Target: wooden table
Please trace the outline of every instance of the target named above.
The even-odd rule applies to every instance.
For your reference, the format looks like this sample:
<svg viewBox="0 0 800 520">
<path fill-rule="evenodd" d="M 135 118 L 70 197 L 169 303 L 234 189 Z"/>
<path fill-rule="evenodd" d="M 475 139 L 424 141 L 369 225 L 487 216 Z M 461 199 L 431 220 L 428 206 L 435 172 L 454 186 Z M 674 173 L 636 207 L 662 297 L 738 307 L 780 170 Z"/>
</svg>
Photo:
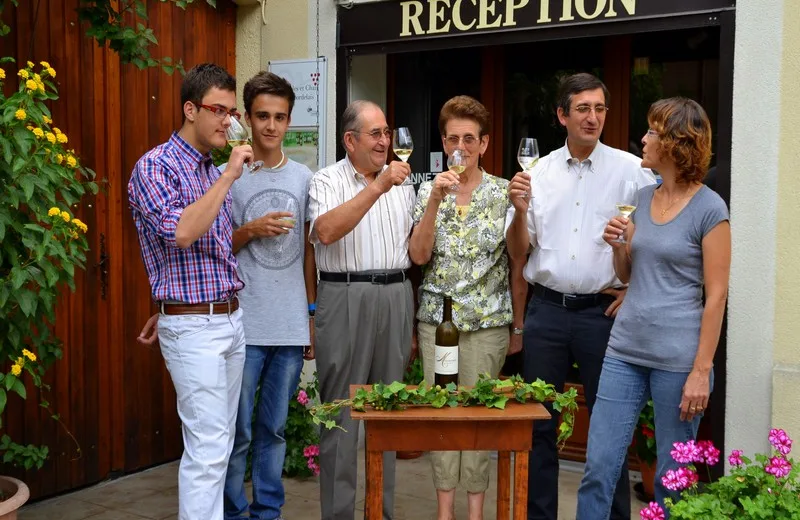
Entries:
<svg viewBox="0 0 800 520">
<path fill-rule="evenodd" d="M 378 520 L 382 519 L 383 485 L 383 451 L 431 451 L 498 450 L 497 483 L 497 520 L 510 520 L 511 487 L 510 483 L 511 463 L 511 452 L 514 452 L 514 520 L 525 520 L 527 515 L 528 453 L 532 446 L 533 421 L 550 419 L 550 413 L 539 403 L 522 404 L 509 401 L 504 410 L 490 409 L 483 406 L 446 408 L 414 407 L 401 411 L 377 411 L 369 409 L 364 412 L 351 412 L 352 419 L 365 421 L 366 445 L 366 520 Z M 351 385 L 351 398 L 358 388 L 371 388 L 361 385 Z"/>
</svg>

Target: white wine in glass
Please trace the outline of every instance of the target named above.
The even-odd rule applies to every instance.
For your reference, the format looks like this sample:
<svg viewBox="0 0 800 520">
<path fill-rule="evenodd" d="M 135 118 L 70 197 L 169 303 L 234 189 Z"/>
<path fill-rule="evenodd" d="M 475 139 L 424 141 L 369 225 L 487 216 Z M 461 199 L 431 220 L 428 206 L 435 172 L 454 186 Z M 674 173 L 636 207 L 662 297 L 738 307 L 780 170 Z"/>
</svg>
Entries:
<svg viewBox="0 0 800 520">
<path fill-rule="evenodd" d="M 517 158 L 521 168 L 526 174 L 530 172 L 538 162 L 539 158 L 539 150 L 537 140 L 533 138 L 522 138 L 518 150 Z M 530 197 L 530 193 L 526 193 L 521 196 L 526 199 Z"/>
<path fill-rule="evenodd" d="M 236 117 L 230 117 L 230 125 L 226 130 L 227 142 L 232 146 L 239 146 L 250 143 L 248 131 L 239 121 Z M 245 166 L 249 170 L 251 174 L 263 167 L 263 161 L 256 161 Z"/>
<path fill-rule="evenodd" d="M 399 127 L 393 131 L 393 150 L 394 152 L 400 160 L 407 163 L 413 151 L 413 142 L 410 131 L 407 127 Z M 404 186 L 413 184 L 412 179 L 408 176 L 400 186 Z"/>
<path fill-rule="evenodd" d="M 457 149 L 448 157 L 447 164 L 449 170 L 459 175 L 465 171 L 466 167 L 466 162 L 462 154 L 462 150 Z M 448 189 L 449 192 L 459 192 L 459 185 L 451 185 Z"/>
<path fill-rule="evenodd" d="M 636 208 L 636 198 L 639 187 L 637 182 L 633 181 L 624 180 L 619 183 L 619 202 L 616 203 L 616 207 L 619 215 L 627 219 L 629 219 Z M 624 244 L 626 241 L 623 233 L 617 241 Z"/>
</svg>

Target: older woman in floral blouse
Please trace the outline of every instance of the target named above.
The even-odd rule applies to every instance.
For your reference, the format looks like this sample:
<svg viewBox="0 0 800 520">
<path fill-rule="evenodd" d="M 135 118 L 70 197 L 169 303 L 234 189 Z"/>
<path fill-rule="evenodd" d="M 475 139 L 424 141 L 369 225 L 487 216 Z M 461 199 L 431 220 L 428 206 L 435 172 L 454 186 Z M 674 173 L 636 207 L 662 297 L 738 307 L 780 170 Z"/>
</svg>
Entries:
<svg viewBox="0 0 800 520">
<path fill-rule="evenodd" d="M 410 257 L 415 264 L 424 265 L 422 283 L 419 290 L 418 336 L 426 382 L 433 383 L 434 373 L 435 330 L 442 319 L 444 295 L 452 298 L 453 321 L 460 331 L 459 348 L 459 385 L 472 385 L 483 372 L 497 378 L 511 342 L 520 346 L 524 309 L 512 309 L 512 299 L 509 287 L 509 262 L 505 248 L 508 226 L 517 225 L 514 207 L 508 193 L 508 181 L 489 174 L 479 166 L 480 156 L 487 150 L 490 114 L 481 103 L 469 96 L 458 96 L 446 102 L 440 112 L 439 127 L 445 152 L 450 156 L 457 148 L 465 158 L 466 169 L 459 175 L 451 171 L 440 173 L 434 181 L 421 184 L 413 216 L 414 226 L 409 246 Z M 468 493 L 469 519 L 482 519 L 484 495 L 489 483 L 489 452 L 432 452 L 433 479 L 437 492 L 439 520 L 453 520 L 455 489 L 459 481 Z M 527 200 L 513 201 L 524 208 Z M 518 329 L 511 327 L 516 315 Z M 517 299 L 522 307 L 525 299 Z"/>
</svg>

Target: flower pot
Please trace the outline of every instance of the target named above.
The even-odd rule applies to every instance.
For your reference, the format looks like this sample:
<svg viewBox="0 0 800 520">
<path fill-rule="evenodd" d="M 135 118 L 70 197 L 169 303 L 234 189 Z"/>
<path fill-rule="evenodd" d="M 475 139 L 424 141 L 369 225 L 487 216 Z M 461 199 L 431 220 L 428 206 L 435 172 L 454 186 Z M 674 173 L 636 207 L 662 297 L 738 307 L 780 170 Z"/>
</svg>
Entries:
<svg viewBox="0 0 800 520">
<path fill-rule="evenodd" d="M 418 458 L 422 456 L 424 452 L 420 451 L 396 451 L 396 459 L 406 460 L 410 460 Z"/>
<path fill-rule="evenodd" d="M 21 481 L 10 477 L 0 476 L 0 520 L 17 520 L 17 510 L 21 508 L 27 501 L 29 497 L 29 488 Z"/>
<path fill-rule="evenodd" d="M 653 497 L 654 495 L 654 483 L 657 465 L 657 461 L 653 461 L 653 463 L 649 465 L 640 460 L 640 469 L 643 485 L 643 491 L 646 496 Z"/>
</svg>

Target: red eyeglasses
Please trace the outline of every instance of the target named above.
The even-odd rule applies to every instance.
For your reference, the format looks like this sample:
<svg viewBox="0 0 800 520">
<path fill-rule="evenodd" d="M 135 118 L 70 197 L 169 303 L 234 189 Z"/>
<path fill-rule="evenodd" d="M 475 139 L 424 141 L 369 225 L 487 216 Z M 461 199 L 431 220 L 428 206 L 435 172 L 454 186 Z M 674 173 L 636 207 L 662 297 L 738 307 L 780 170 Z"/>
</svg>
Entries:
<svg viewBox="0 0 800 520">
<path fill-rule="evenodd" d="M 193 103 L 199 108 L 203 108 L 213 113 L 217 117 L 221 119 L 228 115 L 237 119 L 237 120 L 241 118 L 241 114 L 234 108 L 229 110 L 223 107 Z"/>
</svg>

